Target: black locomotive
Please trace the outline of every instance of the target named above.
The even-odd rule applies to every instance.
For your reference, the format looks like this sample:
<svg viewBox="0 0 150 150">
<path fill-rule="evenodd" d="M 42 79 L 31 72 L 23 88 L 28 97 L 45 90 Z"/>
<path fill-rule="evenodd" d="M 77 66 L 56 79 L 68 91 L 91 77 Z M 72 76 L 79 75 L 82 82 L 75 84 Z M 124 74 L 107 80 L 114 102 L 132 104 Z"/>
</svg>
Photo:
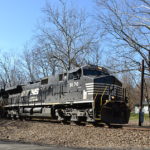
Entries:
<svg viewBox="0 0 150 150">
<path fill-rule="evenodd" d="M 33 118 L 37 117 L 42 118 L 49 118 L 68 122 L 72 121 L 77 122 L 103 122 L 109 124 L 124 124 L 128 123 L 129 117 L 130 112 L 126 103 L 126 99 L 122 87 L 122 83 L 114 76 L 109 74 L 108 70 L 102 67 L 95 66 L 91 65 L 87 65 L 55 76 L 51 76 L 44 78 L 39 81 L 25 85 L 19 85 L 5 89 L 0 91 L 0 96 L 3 107 L 3 111 L 1 112 L 1 117 L 3 112 L 3 116 L 14 118 Z"/>
</svg>

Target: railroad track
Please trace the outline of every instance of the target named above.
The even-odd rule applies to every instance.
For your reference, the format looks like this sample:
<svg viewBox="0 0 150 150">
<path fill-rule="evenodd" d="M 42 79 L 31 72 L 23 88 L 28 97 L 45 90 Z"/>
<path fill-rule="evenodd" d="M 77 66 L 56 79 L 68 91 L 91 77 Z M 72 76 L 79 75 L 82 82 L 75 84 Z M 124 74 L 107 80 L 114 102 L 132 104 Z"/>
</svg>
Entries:
<svg viewBox="0 0 150 150">
<path fill-rule="evenodd" d="M 123 129 L 134 130 L 147 131 L 145 130 L 150 131 L 150 126 L 142 126 L 134 125 L 126 124 L 128 125 L 123 125 Z"/>
<path fill-rule="evenodd" d="M 109 128 L 120 129 L 130 130 L 134 130 L 147 131 L 145 130 L 150 131 L 150 126 L 146 126 L 130 125 L 131 124 L 121 125 L 119 124 L 107 125 L 104 123 L 94 124 L 96 123 L 83 123 L 85 122 L 81 123 L 69 122 L 64 122 L 53 120 L 43 120 L 45 121 L 39 120 L 41 121 L 37 120 L 29 120 L 35 122 L 47 123 L 47 124 L 49 123 L 60 124 L 64 125 L 77 126 L 93 127 Z"/>
<path fill-rule="evenodd" d="M 78 126 L 92 127 L 96 128 L 94 127 L 107 128 L 121 129 L 128 130 L 132 130 L 147 131 L 145 130 L 150 131 L 150 126 L 140 126 L 140 127 L 137 125 L 132 125 L 128 124 L 124 125 L 116 124 L 111 125 L 107 125 L 104 123 L 98 123 L 100 124 L 92 123 L 87 123 L 83 122 L 79 123 L 75 122 L 64 122 L 56 120 L 51 120 L 47 119 L 43 120 L 39 119 L 34 119 L 30 120 L 24 120 L 22 121 L 29 122 L 34 122 L 47 124 L 51 123 L 52 124 L 59 124 L 63 125 Z M 7 120 L 3 119 L 2 119 L 0 123 L 0 125 L 5 124 L 5 121 Z M 10 124 L 18 120 L 11 120 L 13 121 L 6 124 Z"/>
</svg>

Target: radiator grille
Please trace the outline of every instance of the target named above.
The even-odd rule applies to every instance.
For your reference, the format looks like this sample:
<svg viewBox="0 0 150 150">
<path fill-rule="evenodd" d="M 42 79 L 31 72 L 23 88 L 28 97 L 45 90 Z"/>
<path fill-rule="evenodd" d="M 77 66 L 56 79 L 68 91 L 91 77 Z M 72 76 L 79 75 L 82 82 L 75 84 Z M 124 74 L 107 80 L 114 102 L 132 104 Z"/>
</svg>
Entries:
<svg viewBox="0 0 150 150">
<path fill-rule="evenodd" d="M 114 96 L 120 97 L 124 96 L 123 95 L 122 87 L 121 87 L 117 85 L 110 84 L 96 83 L 86 83 L 85 86 L 86 86 L 86 90 L 89 96 L 90 95 L 96 94 L 100 95 L 105 94 L 103 95 L 108 95 L 110 94 Z"/>
</svg>

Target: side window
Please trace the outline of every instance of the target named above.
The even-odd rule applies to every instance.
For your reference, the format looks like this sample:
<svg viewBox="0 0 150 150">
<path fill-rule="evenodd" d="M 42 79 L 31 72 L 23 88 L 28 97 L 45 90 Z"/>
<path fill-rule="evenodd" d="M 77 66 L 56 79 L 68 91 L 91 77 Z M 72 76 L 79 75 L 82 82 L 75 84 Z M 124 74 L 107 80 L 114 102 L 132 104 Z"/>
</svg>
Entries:
<svg viewBox="0 0 150 150">
<path fill-rule="evenodd" d="M 69 73 L 68 80 L 69 80 L 73 79 L 73 73 Z"/>
<path fill-rule="evenodd" d="M 42 85 L 47 84 L 48 84 L 48 78 L 44 79 L 42 79 L 41 82 Z"/>
<path fill-rule="evenodd" d="M 81 69 L 78 70 L 78 71 L 71 73 L 70 73 L 68 78 L 69 80 L 74 79 L 75 80 L 80 79 L 81 75 Z"/>
<path fill-rule="evenodd" d="M 51 84 L 48 89 L 48 94 L 54 95 L 53 94 L 53 86 Z"/>
<path fill-rule="evenodd" d="M 59 77 L 59 81 L 62 81 L 63 79 L 63 74 L 60 74 Z"/>
<path fill-rule="evenodd" d="M 60 74 L 59 77 L 59 81 L 65 81 L 67 78 L 67 73 L 63 73 L 65 74 Z"/>
<path fill-rule="evenodd" d="M 80 69 L 75 73 L 74 78 L 75 79 L 80 79 L 81 75 L 81 69 Z"/>
<path fill-rule="evenodd" d="M 67 80 L 67 73 L 64 73 L 64 80 Z"/>
</svg>

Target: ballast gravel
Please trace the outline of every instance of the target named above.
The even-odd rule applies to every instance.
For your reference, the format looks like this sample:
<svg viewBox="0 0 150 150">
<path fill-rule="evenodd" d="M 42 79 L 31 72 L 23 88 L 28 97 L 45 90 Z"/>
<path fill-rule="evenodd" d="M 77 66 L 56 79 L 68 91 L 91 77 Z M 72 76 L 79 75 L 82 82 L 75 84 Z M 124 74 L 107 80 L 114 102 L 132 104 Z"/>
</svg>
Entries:
<svg viewBox="0 0 150 150">
<path fill-rule="evenodd" d="M 146 149 L 150 149 L 150 128 L 145 130 L 143 129 L 137 129 L 121 128 L 117 129 L 104 127 L 95 127 L 79 126 L 65 125 L 58 123 L 43 122 L 31 121 L 24 121 L 14 120 L 16 121 L 8 120 L 0 120 L 0 140 L 20 141 L 23 142 L 31 143 L 44 144 L 61 146 L 72 147 L 96 148 L 106 148 L 104 147 L 117 148 L 130 149 L 132 148 L 137 149 L 135 148 Z"/>
</svg>

